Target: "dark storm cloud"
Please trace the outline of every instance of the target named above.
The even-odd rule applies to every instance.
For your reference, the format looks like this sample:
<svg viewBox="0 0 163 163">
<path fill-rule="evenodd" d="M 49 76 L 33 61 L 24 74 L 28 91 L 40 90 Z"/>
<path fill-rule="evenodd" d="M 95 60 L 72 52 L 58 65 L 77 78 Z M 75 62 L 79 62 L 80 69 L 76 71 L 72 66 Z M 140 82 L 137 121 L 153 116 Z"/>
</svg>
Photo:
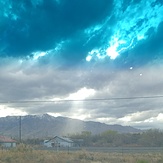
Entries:
<svg viewBox="0 0 163 163">
<path fill-rule="evenodd" d="M 152 28 L 148 30 L 147 35 L 149 37 L 147 40 L 141 41 L 139 43 L 134 49 L 130 50 L 123 54 L 122 53 L 122 58 L 121 55 L 117 62 L 118 63 L 124 62 L 127 66 L 131 65 L 132 66 L 136 66 L 138 67 L 143 65 L 151 61 L 154 62 L 156 62 L 163 58 L 163 34 L 162 36 L 163 30 L 163 23 L 162 21 L 158 27 L 157 31 L 153 31 L 155 30 Z"/>
<path fill-rule="evenodd" d="M 154 116 L 157 122 L 157 117 L 162 111 L 162 98 L 150 99 L 120 100 L 83 102 L 43 103 L 20 103 L 18 102 L 24 100 L 55 100 L 55 98 L 65 99 L 69 97 L 74 98 L 78 95 L 70 97 L 70 95 L 77 92 L 83 88 L 92 89 L 96 92 L 87 98 L 93 99 L 102 98 L 124 97 L 147 96 L 159 95 L 163 94 L 163 87 L 162 64 L 150 64 L 150 65 L 137 68 L 119 69 L 106 69 L 98 67 L 76 67 L 76 69 L 70 68 L 69 69 L 57 68 L 51 65 L 47 66 L 43 65 L 41 66 L 30 61 L 25 61 L 21 62 L 15 61 L 14 63 L 1 66 L 0 73 L 0 99 L 9 102 L 4 110 L 8 110 L 8 108 L 15 108 L 28 114 L 52 113 L 58 115 L 73 117 L 71 116 L 76 114 L 76 118 L 83 115 L 86 116 L 85 120 L 92 120 L 101 121 L 107 123 L 115 123 L 127 125 L 136 125 L 140 121 L 145 121 Z M 125 117 L 130 117 L 131 121 L 125 124 Z M 13 100 L 19 101 L 16 103 L 10 103 Z M 85 96 L 89 91 L 84 93 Z M 151 117 L 149 117 L 149 113 L 151 113 Z"/>
<path fill-rule="evenodd" d="M 143 1 L 123 1 L 123 2 L 116 13 L 116 9 L 115 12 L 118 16 L 115 16 L 113 26 L 115 29 L 113 37 L 114 38 L 118 40 L 127 41 L 128 43 L 127 45 L 123 44 L 119 46 L 119 49 L 121 49 L 121 46 L 127 49 L 121 52 L 119 56 L 116 58 L 114 62 L 115 62 L 116 66 L 123 67 L 136 66 L 138 67 L 148 63 L 154 60 L 161 59 L 163 55 L 163 43 L 162 45 L 163 39 L 163 34 L 162 36 L 163 28 L 163 19 L 162 15 L 163 11 L 162 1 L 157 1 L 154 0 L 149 2 L 145 1 L 141 0 Z M 141 37 L 139 41 L 139 36 L 143 37 L 142 38 Z"/>
<path fill-rule="evenodd" d="M 7 56 L 24 57 L 29 56 L 32 52 L 37 51 L 44 51 L 55 48 L 56 44 L 63 40 L 70 39 L 70 41 L 74 34 L 87 28 L 90 26 L 100 22 L 111 12 L 113 0 L 108 1 L 106 0 L 101 1 L 95 0 L 77 0 L 63 0 L 59 1 L 51 0 L 29 1 L 25 0 L 20 2 L 16 1 L 7 1 L 0 4 L 4 8 L 1 12 L 2 21 L 1 32 L 1 56 Z M 79 51 L 76 49 L 75 53 L 79 53 L 81 48 L 79 46 Z M 79 56 L 83 54 L 74 54 L 81 58 L 83 57 Z M 83 42 L 79 45 L 82 46 Z"/>
<path fill-rule="evenodd" d="M 106 76 L 106 73 L 103 77 L 102 73 L 97 75 L 96 80 L 92 75 L 90 78 L 90 83 L 92 83 L 92 89 L 94 85 L 93 81 L 97 81 L 97 85 L 93 88 L 98 91 L 94 97 L 94 98 L 107 99 L 114 97 L 140 97 L 147 96 L 158 95 L 162 94 L 163 91 L 163 87 L 161 83 L 162 83 L 163 79 L 159 74 L 161 74 L 162 68 L 158 66 L 154 66 L 150 65 L 149 67 L 143 67 L 139 69 L 127 70 L 121 70 L 115 73 L 115 71 L 112 76 L 110 75 Z M 94 112 L 91 114 L 97 118 L 104 117 L 113 117 L 120 118 L 124 117 L 129 114 L 133 114 L 137 112 L 142 112 L 150 110 L 156 111 L 154 112 L 158 114 L 161 108 L 162 102 L 162 98 L 155 98 L 153 99 L 144 99 L 122 100 L 114 100 L 95 102 L 92 105 L 87 103 L 84 105 L 86 109 L 91 110 Z M 97 80 L 100 78 L 102 80 Z"/>
<path fill-rule="evenodd" d="M 79 1 L 72 0 L 68 1 L 64 0 L 59 1 L 55 0 L 39 0 L 11 1 L 0 1 L 0 4 L 3 8 L 0 13 L 1 19 L 1 23 L 0 30 L 1 34 L 0 39 L 0 55 L 4 57 L 6 56 L 21 57 L 33 57 L 34 53 L 32 52 L 54 50 L 61 42 L 65 42 L 59 51 L 51 53 L 50 56 L 55 55 L 55 57 L 48 57 L 43 59 L 45 59 L 44 63 L 48 62 L 52 59 L 61 61 L 69 66 L 83 62 L 86 57 L 91 50 L 100 48 L 101 55 L 106 55 L 106 50 L 109 45 L 108 43 L 112 36 L 117 37 L 120 39 L 130 42 L 129 37 L 135 37 L 140 33 L 141 35 L 143 31 L 151 26 L 151 27 L 146 34 L 147 39 L 142 40 L 137 42 L 133 49 L 128 49 L 115 60 L 115 64 L 120 67 L 126 66 L 139 63 L 139 65 L 147 63 L 157 55 L 162 56 L 162 24 L 160 24 L 156 32 L 156 27 L 153 27 L 155 19 L 156 19 L 157 23 L 159 18 L 161 21 L 161 13 L 157 13 L 156 11 L 161 12 L 162 1 L 150 1 L 149 4 L 147 2 L 138 0 L 128 1 L 104 0 L 100 1 L 96 0 L 77 0 Z M 150 16 L 150 12 L 152 21 L 149 21 Z M 147 8 L 144 8 L 143 5 L 147 5 Z M 120 32 L 119 36 L 116 35 Z"/>
<path fill-rule="evenodd" d="M 10 64 L 10 67 L 4 66 L 0 71 L 1 76 L 0 77 L 0 89 L 1 91 L 0 96 L 1 100 L 7 101 L 14 100 L 36 99 L 51 96 L 56 97 L 60 96 L 61 97 L 68 96 L 69 93 L 77 91 L 81 86 L 82 83 L 75 82 L 71 86 L 72 81 L 77 81 L 79 77 L 80 72 L 77 72 L 77 70 L 68 71 L 64 70 L 55 70 L 44 67 L 36 67 L 31 65 L 33 64 L 28 63 L 30 67 L 23 69 L 21 69 L 21 64 L 17 63 L 17 66 L 11 66 Z"/>
<path fill-rule="evenodd" d="M 10 105 L 11 107 L 15 107 L 23 111 L 24 111 L 24 107 L 26 108 L 26 112 L 30 114 L 35 114 L 35 115 L 39 114 L 52 113 L 58 113 L 62 115 L 62 114 L 66 114 L 66 113 L 71 111 L 72 104 L 70 103 L 56 103 L 52 102 L 53 103 L 33 103 L 23 104 L 21 107 L 21 104 Z"/>
</svg>

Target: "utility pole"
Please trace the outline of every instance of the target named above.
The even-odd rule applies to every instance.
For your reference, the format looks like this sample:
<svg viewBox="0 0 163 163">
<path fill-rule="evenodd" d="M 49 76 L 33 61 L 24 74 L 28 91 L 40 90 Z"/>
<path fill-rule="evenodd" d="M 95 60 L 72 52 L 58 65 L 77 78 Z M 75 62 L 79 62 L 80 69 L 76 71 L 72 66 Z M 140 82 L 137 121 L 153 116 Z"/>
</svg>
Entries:
<svg viewBox="0 0 163 163">
<path fill-rule="evenodd" d="M 21 120 L 21 116 L 19 116 L 19 141 L 21 144 L 22 131 L 21 132 L 22 128 L 21 125 L 22 127 Z"/>
</svg>

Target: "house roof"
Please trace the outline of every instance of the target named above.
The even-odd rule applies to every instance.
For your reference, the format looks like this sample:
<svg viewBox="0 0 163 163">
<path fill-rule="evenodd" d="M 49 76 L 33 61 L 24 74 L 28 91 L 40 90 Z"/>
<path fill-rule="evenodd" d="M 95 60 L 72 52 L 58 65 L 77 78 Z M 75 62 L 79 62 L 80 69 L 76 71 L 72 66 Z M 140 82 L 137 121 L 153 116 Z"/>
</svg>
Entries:
<svg viewBox="0 0 163 163">
<path fill-rule="evenodd" d="M 0 136 L 0 143 L 12 143 L 16 142 L 16 141 L 8 137 L 4 136 Z"/>
<path fill-rule="evenodd" d="M 46 143 L 52 140 L 55 140 L 57 138 L 61 140 L 69 143 L 73 143 L 73 141 L 69 138 L 56 136 L 51 139 L 46 141 Z"/>
</svg>

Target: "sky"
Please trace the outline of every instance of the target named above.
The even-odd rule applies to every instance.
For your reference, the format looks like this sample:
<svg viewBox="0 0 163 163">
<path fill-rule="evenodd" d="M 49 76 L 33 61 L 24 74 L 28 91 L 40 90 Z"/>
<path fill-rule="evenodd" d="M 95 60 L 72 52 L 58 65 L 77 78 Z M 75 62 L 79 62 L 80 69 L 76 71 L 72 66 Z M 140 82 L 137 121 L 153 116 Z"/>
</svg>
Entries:
<svg viewBox="0 0 163 163">
<path fill-rule="evenodd" d="M 39 114 L 43 114 L 47 113 L 54 116 L 62 116 L 89 121 L 96 121 L 109 124 L 119 124 L 127 126 L 131 126 L 142 129 L 155 128 L 163 129 L 163 42 L 163 0 L 69 0 L 0 0 L 0 117 L 18 115 Z"/>
</svg>

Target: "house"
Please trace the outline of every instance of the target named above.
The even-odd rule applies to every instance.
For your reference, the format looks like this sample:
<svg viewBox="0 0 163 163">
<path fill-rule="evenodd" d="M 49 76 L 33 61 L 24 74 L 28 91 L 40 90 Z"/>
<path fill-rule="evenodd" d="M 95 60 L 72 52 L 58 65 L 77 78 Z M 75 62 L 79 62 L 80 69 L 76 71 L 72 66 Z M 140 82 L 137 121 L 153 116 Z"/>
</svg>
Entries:
<svg viewBox="0 0 163 163">
<path fill-rule="evenodd" d="M 12 147 L 16 147 L 16 141 L 8 137 L 4 136 L 0 136 L 0 146 L 8 148 Z"/>
<path fill-rule="evenodd" d="M 44 140 L 44 146 L 49 147 L 73 147 L 74 146 L 74 142 L 69 138 L 56 136 L 51 139 L 49 140 Z"/>
</svg>

